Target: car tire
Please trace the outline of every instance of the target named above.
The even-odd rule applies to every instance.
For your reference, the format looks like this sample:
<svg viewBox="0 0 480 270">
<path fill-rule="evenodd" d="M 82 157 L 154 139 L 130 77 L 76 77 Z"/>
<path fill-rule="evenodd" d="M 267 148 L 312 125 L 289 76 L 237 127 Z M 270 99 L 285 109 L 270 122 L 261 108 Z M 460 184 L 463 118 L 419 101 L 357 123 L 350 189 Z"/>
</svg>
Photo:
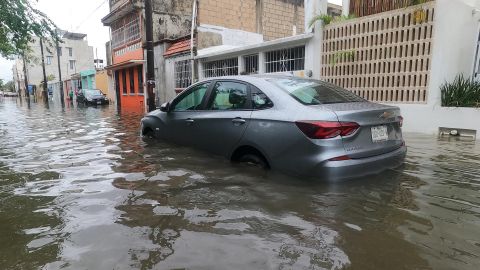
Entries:
<svg viewBox="0 0 480 270">
<path fill-rule="evenodd" d="M 238 160 L 238 162 L 243 163 L 251 164 L 255 166 L 259 167 L 263 169 L 268 169 L 268 164 L 264 158 L 255 154 L 243 154 Z"/>
<path fill-rule="evenodd" d="M 153 139 L 155 138 L 155 134 L 153 130 L 149 128 L 145 129 L 142 133 L 142 137 L 145 138 L 149 139 Z"/>
</svg>

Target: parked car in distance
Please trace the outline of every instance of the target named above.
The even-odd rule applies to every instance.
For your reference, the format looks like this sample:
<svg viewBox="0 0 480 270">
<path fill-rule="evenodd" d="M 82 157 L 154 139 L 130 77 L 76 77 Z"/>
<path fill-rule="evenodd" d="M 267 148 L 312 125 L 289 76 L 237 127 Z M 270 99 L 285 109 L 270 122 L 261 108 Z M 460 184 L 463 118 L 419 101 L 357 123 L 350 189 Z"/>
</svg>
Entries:
<svg viewBox="0 0 480 270">
<path fill-rule="evenodd" d="M 369 102 L 347 90 L 322 81 L 285 76 L 265 75 L 257 76 L 239 76 L 212 78 L 195 84 L 185 90 L 170 102 L 163 104 L 160 109 L 147 114 L 141 121 L 141 133 L 145 136 L 152 136 L 183 145 L 190 146 L 223 156 L 235 162 L 249 162 L 298 176 L 311 176 L 333 181 L 379 173 L 387 169 L 397 167 L 402 164 L 407 151 L 401 129 L 403 121 L 398 107 Z"/>
<path fill-rule="evenodd" d="M 103 94 L 101 90 L 95 89 L 81 89 L 78 94 L 77 97 L 77 103 L 87 105 L 102 105 L 109 104 L 109 101 L 105 94 Z"/>
</svg>

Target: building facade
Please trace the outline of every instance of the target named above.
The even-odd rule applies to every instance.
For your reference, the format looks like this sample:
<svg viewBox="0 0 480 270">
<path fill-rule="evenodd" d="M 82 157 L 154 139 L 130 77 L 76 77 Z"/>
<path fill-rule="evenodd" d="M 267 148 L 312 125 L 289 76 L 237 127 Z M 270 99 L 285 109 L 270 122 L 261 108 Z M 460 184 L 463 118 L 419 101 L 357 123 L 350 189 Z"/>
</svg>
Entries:
<svg viewBox="0 0 480 270">
<path fill-rule="evenodd" d="M 96 70 L 94 69 L 90 69 L 88 70 L 84 70 L 80 72 L 81 81 L 82 89 L 95 89 L 96 87 L 96 79 L 95 81 Z"/>
<path fill-rule="evenodd" d="M 204 77 L 203 72 L 203 64 L 196 63 L 201 60 L 196 57 L 213 52 L 226 51 L 245 46 L 254 46 L 262 43 L 300 35 L 305 32 L 305 3 L 311 1 L 297 0 L 203 0 L 199 1 L 185 1 L 191 4 L 191 9 L 183 8 L 185 19 L 184 28 L 173 34 L 164 42 L 160 42 L 155 48 L 156 69 L 157 73 L 157 89 L 158 96 L 157 103 L 162 103 L 172 99 L 180 92 L 194 82 Z M 233 65 L 227 69 L 230 75 L 242 71 L 232 66 L 239 65 L 235 60 L 216 64 Z"/>
<path fill-rule="evenodd" d="M 144 67 L 144 56 L 143 43 L 145 42 L 144 31 L 143 1 L 135 0 L 110 0 L 110 13 L 101 20 L 103 24 L 110 27 L 111 35 L 111 41 L 108 45 L 109 52 L 107 54 L 112 58 L 106 61 L 112 63 L 106 67 L 112 74 L 116 96 L 117 106 L 131 110 L 144 111 L 145 106 Z"/>
<path fill-rule="evenodd" d="M 52 42 L 47 40 L 43 40 L 45 69 L 48 85 L 59 85 L 59 78 L 58 55 L 60 58 L 60 67 L 65 94 L 68 94 L 69 89 L 66 88 L 65 81 L 70 79 L 72 75 L 84 70 L 94 69 L 93 54 L 93 47 L 89 46 L 86 38 L 86 34 L 68 32 L 66 31 L 58 31 L 61 38 L 58 51 L 56 45 Z M 33 89 L 32 94 L 36 94 L 40 99 L 42 96 L 42 89 L 43 75 L 40 42 L 40 38 L 34 38 L 30 44 L 31 52 L 26 56 L 27 68 L 27 80 L 29 85 L 29 89 Z M 16 59 L 17 71 L 23 66 L 23 58 Z M 53 86 L 49 89 L 61 89 Z"/>
<path fill-rule="evenodd" d="M 174 97 L 179 92 L 199 78 L 198 70 L 192 68 L 192 59 L 201 50 L 212 50 L 225 49 L 248 45 L 258 44 L 262 42 L 293 36 L 304 33 L 305 26 L 304 11 L 305 0 L 153 0 L 153 29 L 155 49 L 155 71 L 156 85 L 155 89 L 157 105 Z M 102 19 L 103 24 L 111 27 L 111 45 L 106 46 L 111 56 L 111 63 L 106 68 L 112 72 L 113 83 L 121 107 L 134 107 L 145 106 L 144 68 L 145 58 L 144 46 L 145 42 L 144 19 L 144 1 L 138 0 L 110 0 L 110 13 Z"/>
<path fill-rule="evenodd" d="M 475 0 L 435 0 L 360 17 L 332 23 L 325 25 L 319 21 L 315 24 L 315 31 L 291 37 L 223 50 L 200 50 L 196 58 L 201 78 L 228 75 L 259 73 L 284 73 L 302 77 L 318 78 L 343 87 L 370 101 L 399 106 L 405 119 L 404 126 L 405 131 L 436 134 L 453 129 L 472 134 L 480 134 L 480 122 L 471 120 L 480 118 L 480 114 L 476 108 L 450 108 L 442 107 L 440 87 L 445 83 L 453 81 L 458 74 L 473 78 L 479 78 L 480 58 L 480 2 Z M 325 14 L 328 7 L 326 0 L 320 0 L 320 6 L 313 5 L 306 10 L 316 10 L 315 14 Z M 306 16 L 305 23 L 309 21 L 310 11 Z"/>
</svg>

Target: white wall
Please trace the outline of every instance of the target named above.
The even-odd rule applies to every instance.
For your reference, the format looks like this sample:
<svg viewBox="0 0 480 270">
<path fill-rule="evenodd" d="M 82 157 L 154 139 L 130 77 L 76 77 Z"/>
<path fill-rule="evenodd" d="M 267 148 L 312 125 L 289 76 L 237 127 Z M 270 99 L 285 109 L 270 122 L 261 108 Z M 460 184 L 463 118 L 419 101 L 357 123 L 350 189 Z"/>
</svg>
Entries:
<svg viewBox="0 0 480 270">
<path fill-rule="evenodd" d="M 434 135 L 438 134 L 440 126 L 449 128 L 462 129 L 476 130 L 477 134 L 477 139 L 480 139 L 480 109 L 474 108 L 433 107 L 424 105 L 402 104 L 396 106 L 400 107 L 402 115 L 404 118 L 403 132 L 409 132 L 424 133 Z"/>
<path fill-rule="evenodd" d="M 480 9 L 480 0 L 436 0 L 435 13 L 435 24 L 433 32 L 432 65 L 428 90 L 428 101 L 426 105 L 412 104 L 393 104 L 401 108 L 404 119 L 404 132 L 415 132 L 436 135 L 441 127 L 476 130 L 478 139 L 480 139 L 480 109 L 472 108 L 452 108 L 441 107 L 441 97 L 440 86 L 447 81 L 452 81 L 457 75 L 462 73 L 467 76 L 471 76 L 473 72 L 476 44 L 480 28 Z"/>
<path fill-rule="evenodd" d="M 350 0 L 342 0 L 342 15 L 347 16 L 349 15 Z"/>
<path fill-rule="evenodd" d="M 328 0 L 305 0 L 305 26 L 306 32 L 314 32 L 314 36 L 305 46 L 305 69 L 307 73 L 311 72 L 312 78 L 316 79 L 320 79 L 321 59 L 321 53 L 322 49 L 323 33 L 323 25 L 321 21 L 317 21 L 311 28 L 308 27 L 311 19 L 316 15 L 321 14 L 327 14 Z"/>
<path fill-rule="evenodd" d="M 433 106 L 441 106 L 440 86 L 446 81 L 452 81 L 457 75 L 462 73 L 467 76 L 471 76 L 473 71 L 476 41 L 478 37 L 480 26 L 479 22 L 480 18 L 480 10 L 474 11 L 480 7 L 480 0 L 436 0 L 435 13 L 435 25 L 433 34 L 432 65 L 428 94 L 428 105 Z"/>
</svg>

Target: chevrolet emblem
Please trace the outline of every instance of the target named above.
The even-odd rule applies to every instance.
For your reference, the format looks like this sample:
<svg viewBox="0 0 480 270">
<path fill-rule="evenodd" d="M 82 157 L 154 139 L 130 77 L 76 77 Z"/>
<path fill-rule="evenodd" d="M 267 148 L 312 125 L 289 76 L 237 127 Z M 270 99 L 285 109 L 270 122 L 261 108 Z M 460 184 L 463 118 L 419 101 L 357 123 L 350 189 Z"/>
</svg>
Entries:
<svg viewBox="0 0 480 270">
<path fill-rule="evenodd" d="M 384 112 L 378 117 L 381 118 L 386 119 L 390 118 L 394 116 L 394 113 L 390 112 L 386 112 L 388 111 Z"/>
</svg>

